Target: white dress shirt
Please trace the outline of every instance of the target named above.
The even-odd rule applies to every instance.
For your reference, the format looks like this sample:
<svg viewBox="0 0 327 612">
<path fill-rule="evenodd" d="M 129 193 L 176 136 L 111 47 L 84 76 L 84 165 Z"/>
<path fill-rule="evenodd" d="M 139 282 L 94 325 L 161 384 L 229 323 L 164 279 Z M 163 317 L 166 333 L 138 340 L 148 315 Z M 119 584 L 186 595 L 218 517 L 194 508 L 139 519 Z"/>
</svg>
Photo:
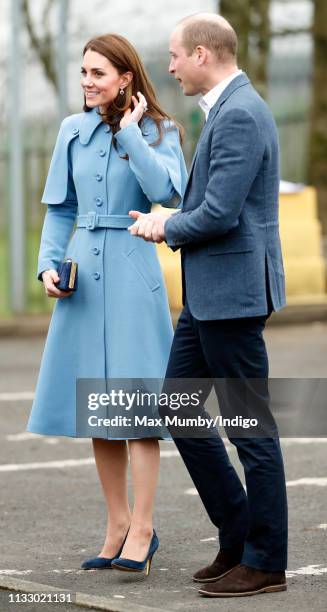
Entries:
<svg viewBox="0 0 327 612">
<path fill-rule="evenodd" d="M 210 90 L 200 99 L 198 103 L 201 108 L 205 114 L 206 120 L 211 109 L 216 103 L 223 92 L 232 81 L 243 72 L 239 68 L 238 70 L 220 82 Z"/>
</svg>

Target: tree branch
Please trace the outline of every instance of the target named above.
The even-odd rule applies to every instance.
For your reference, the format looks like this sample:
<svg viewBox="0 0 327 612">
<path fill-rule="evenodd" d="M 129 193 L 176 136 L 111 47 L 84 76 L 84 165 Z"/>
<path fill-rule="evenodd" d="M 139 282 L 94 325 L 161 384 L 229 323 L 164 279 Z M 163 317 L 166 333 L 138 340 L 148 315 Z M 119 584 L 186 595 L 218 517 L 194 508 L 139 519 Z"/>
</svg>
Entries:
<svg viewBox="0 0 327 612">
<path fill-rule="evenodd" d="M 42 20 L 43 24 L 47 24 L 48 26 L 49 16 L 49 15 L 54 4 L 55 0 L 47 0 L 47 1 L 44 8 Z"/>
<path fill-rule="evenodd" d="M 270 37 L 281 37 L 291 35 L 296 35 L 306 33 L 311 34 L 312 32 L 312 28 L 310 27 L 305 27 L 301 28 L 286 28 L 281 30 L 275 31 L 270 31 Z"/>
<path fill-rule="evenodd" d="M 28 0 L 23 0 L 22 9 L 23 16 L 32 47 L 38 56 L 47 78 L 52 84 L 57 92 L 58 87 L 56 69 L 54 63 L 54 57 L 53 46 L 51 36 L 49 29 L 46 30 L 42 39 L 36 32 L 31 16 Z M 45 9 L 46 14 L 50 10 L 53 0 L 49 0 Z"/>
</svg>

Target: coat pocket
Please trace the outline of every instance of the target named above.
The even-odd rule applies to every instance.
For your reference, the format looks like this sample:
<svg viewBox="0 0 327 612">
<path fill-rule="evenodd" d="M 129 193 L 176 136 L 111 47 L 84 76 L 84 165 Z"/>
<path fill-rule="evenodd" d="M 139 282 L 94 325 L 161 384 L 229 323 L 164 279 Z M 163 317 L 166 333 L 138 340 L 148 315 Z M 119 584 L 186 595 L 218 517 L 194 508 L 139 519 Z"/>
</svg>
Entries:
<svg viewBox="0 0 327 612">
<path fill-rule="evenodd" d="M 239 236 L 235 236 L 232 238 L 229 237 L 223 238 L 220 241 L 208 246 L 208 255 L 216 255 L 238 253 L 250 252 L 254 250 L 255 246 L 255 240 L 253 236 L 249 235 L 241 235 Z"/>
<path fill-rule="evenodd" d="M 124 255 L 131 264 L 137 273 L 143 280 L 146 284 L 149 289 L 153 292 L 160 288 L 160 284 L 158 281 L 149 264 L 143 256 L 136 248 L 133 248 L 124 254 Z"/>
</svg>

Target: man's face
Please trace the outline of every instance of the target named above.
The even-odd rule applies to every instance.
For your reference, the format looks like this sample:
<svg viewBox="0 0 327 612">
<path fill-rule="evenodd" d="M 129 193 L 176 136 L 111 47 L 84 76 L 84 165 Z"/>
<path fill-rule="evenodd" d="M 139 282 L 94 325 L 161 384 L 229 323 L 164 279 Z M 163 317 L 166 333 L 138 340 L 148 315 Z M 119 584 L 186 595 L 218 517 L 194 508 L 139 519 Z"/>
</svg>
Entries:
<svg viewBox="0 0 327 612">
<path fill-rule="evenodd" d="M 192 96 L 197 94 L 201 91 L 200 84 L 201 73 L 197 64 L 197 56 L 195 52 L 192 55 L 188 56 L 185 48 L 182 44 L 182 30 L 178 28 L 172 32 L 170 40 L 170 59 L 169 71 L 180 84 L 183 90 L 184 95 L 188 96 Z"/>
</svg>

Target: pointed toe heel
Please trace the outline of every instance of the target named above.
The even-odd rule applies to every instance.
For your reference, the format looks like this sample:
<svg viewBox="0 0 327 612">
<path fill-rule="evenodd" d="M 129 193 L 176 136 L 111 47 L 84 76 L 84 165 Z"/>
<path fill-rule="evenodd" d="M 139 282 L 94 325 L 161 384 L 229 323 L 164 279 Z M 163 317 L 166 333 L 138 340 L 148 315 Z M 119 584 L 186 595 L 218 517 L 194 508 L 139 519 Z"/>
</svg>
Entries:
<svg viewBox="0 0 327 612">
<path fill-rule="evenodd" d="M 144 561 L 137 561 L 129 559 L 122 557 L 118 557 L 112 561 L 112 568 L 122 571 L 137 572 L 145 572 L 145 575 L 148 576 L 150 572 L 153 556 L 159 546 L 159 541 L 155 531 L 153 531 L 153 535 L 151 541 L 148 553 Z"/>
<path fill-rule="evenodd" d="M 104 569 L 112 569 L 112 564 L 113 560 L 117 558 L 121 553 L 126 540 L 128 534 L 128 530 L 121 546 L 115 557 L 110 558 L 102 557 L 93 557 L 86 560 L 81 564 L 81 569 L 85 570 Z"/>
<path fill-rule="evenodd" d="M 84 561 L 81 565 L 81 569 L 85 570 L 102 569 L 112 569 L 112 564 L 113 558 L 97 557 L 93 557 Z"/>
</svg>

